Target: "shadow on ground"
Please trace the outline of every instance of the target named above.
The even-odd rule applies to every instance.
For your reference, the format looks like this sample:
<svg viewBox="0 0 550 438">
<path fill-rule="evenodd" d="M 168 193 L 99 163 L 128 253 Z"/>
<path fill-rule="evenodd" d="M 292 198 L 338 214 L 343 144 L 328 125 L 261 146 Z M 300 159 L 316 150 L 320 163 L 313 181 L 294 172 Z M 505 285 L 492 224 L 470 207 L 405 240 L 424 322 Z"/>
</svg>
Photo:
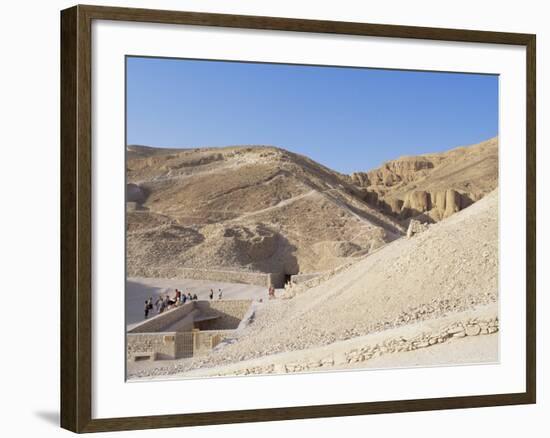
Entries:
<svg viewBox="0 0 550 438">
<path fill-rule="evenodd" d="M 40 419 L 47 423 L 48 423 L 55 426 L 59 426 L 60 424 L 60 415 L 58 411 L 36 411 L 34 414 Z"/>
</svg>

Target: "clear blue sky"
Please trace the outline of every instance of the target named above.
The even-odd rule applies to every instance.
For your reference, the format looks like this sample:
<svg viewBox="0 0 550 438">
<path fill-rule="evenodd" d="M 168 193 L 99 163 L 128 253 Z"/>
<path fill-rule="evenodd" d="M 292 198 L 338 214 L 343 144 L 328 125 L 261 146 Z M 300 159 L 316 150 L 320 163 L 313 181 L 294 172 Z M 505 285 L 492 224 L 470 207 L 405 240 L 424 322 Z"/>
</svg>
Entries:
<svg viewBox="0 0 550 438">
<path fill-rule="evenodd" d="M 498 135 L 498 77 L 486 75 L 307 66 L 129 57 L 127 61 L 127 143 L 163 147 L 194 147 L 254 144 L 273 145 L 306 155 L 327 166 L 344 173 L 377 167 L 383 162 L 400 156 L 442 151 L 456 146 L 476 143 Z"/>
</svg>

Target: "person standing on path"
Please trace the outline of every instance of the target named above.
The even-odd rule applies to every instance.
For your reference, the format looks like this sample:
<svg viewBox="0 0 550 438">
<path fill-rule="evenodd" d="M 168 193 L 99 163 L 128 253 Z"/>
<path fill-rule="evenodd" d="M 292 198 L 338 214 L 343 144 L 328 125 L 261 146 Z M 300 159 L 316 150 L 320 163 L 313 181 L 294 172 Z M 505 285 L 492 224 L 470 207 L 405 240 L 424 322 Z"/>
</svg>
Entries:
<svg viewBox="0 0 550 438">
<path fill-rule="evenodd" d="M 153 299 L 154 298 L 150 297 L 145 301 L 145 312 L 144 310 L 145 319 L 147 319 L 150 311 L 153 309 Z"/>
<path fill-rule="evenodd" d="M 161 296 L 160 295 L 157 301 L 157 311 L 159 314 L 164 312 L 163 311 L 165 310 L 166 306 L 166 302 L 167 300 Z"/>
</svg>

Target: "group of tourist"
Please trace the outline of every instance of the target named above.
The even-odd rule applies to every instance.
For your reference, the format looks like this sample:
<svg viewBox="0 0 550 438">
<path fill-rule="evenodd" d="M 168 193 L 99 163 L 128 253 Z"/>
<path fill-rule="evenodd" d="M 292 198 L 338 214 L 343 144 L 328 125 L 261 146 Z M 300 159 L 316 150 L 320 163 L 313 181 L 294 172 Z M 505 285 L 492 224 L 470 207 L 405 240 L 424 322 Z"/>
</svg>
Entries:
<svg viewBox="0 0 550 438">
<path fill-rule="evenodd" d="M 198 300 L 198 297 L 196 293 L 192 294 L 189 291 L 187 294 L 175 288 L 175 294 L 172 299 L 167 293 L 165 296 L 159 295 L 153 305 L 153 298 L 149 297 L 145 302 L 144 311 L 144 316 L 146 320 L 155 307 L 158 315 L 165 311 L 184 304 L 188 301 Z M 211 288 L 209 296 L 210 300 L 214 300 L 214 292 Z M 222 300 L 222 290 L 218 288 L 218 299 Z"/>
<path fill-rule="evenodd" d="M 198 297 L 196 293 L 192 294 L 189 292 L 185 293 L 176 288 L 174 296 L 171 298 L 168 294 L 164 295 L 159 295 L 154 303 L 152 296 L 145 300 L 144 315 L 146 320 L 152 312 L 155 307 L 156 309 L 156 313 L 160 314 L 165 311 L 184 304 L 188 301 L 198 300 Z M 217 294 L 211 288 L 209 294 L 209 299 L 214 301 L 215 294 L 218 300 L 222 300 L 223 296 L 222 288 L 219 288 Z M 275 288 L 271 285 L 268 290 L 268 298 L 272 299 L 276 298 L 275 293 Z M 264 300 L 260 299 L 260 303 Z"/>
</svg>

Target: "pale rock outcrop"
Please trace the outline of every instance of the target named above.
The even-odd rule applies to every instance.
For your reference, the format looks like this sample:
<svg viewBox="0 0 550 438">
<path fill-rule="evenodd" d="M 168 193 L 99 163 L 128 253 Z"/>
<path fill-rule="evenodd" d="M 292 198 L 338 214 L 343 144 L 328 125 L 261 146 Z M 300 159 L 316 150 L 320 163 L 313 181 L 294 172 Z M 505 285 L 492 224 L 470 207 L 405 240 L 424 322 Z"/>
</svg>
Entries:
<svg viewBox="0 0 550 438">
<path fill-rule="evenodd" d="M 418 178 L 419 174 L 423 176 L 427 174 L 426 170 L 434 167 L 434 164 L 428 159 L 419 155 L 418 157 L 405 157 L 387 162 L 380 168 L 366 173 L 365 181 L 373 185 L 382 185 L 389 187 L 401 182 L 411 182 Z"/>
<path fill-rule="evenodd" d="M 446 202 L 446 191 L 440 191 L 431 193 L 433 208 L 433 215 L 436 220 L 440 220 L 444 217 Z"/>
<path fill-rule="evenodd" d="M 351 182 L 356 185 L 360 187 L 367 187 L 371 184 L 370 183 L 367 173 L 363 172 L 356 172 L 351 174 Z"/>
<path fill-rule="evenodd" d="M 429 211 L 431 208 L 431 198 L 430 194 L 425 191 L 414 191 L 407 193 L 405 198 L 402 210 L 403 216 L 407 217 L 414 216 L 420 213 Z"/>
<path fill-rule="evenodd" d="M 396 213 L 400 213 L 403 207 L 403 201 L 399 199 L 391 199 L 388 203 L 388 204 L 390 208 L 391 212 Z"/>
<path fill-rule="evenodd" d="M 446 199 L 444 217 L 448 217 L 456 212 L 460 211 L 461 207 L 461 196 L 456 190 L 451 189 L 446 191 Z"/>
<path fill-rule="evenodd" d="M 448 190 L 431 193 L 432 205 L 432 210 L 429 215 L 434 219 L 439 220 L 448 217 L 469 205 L 468 196 L 452 189 L 448 189 Z"/>
<path fill-rule="evenodd" d="M 437 221 L 448 217 L 464 208 L 470 204 L 468 196 L 453 189 L 443 190 L 445 191 L 430 192 L 419 190 L 412 191 L 406 194 L 403 202 L 398 199 L 392 199 L 388 202 L 391 212 L 398 214 L 404 219 L 417 216 L 421 214 L 426 213 L 432 219 Z"/>
<path fill-rule="evenodd" d="M 413 219 L 409 222 L 409 226 L 407 232 L 407 238 L 410 238 L 417 234 L 427 230 L 430 226 L 426 223 L 423 223 L 417 220 Z"/>
</svg>

